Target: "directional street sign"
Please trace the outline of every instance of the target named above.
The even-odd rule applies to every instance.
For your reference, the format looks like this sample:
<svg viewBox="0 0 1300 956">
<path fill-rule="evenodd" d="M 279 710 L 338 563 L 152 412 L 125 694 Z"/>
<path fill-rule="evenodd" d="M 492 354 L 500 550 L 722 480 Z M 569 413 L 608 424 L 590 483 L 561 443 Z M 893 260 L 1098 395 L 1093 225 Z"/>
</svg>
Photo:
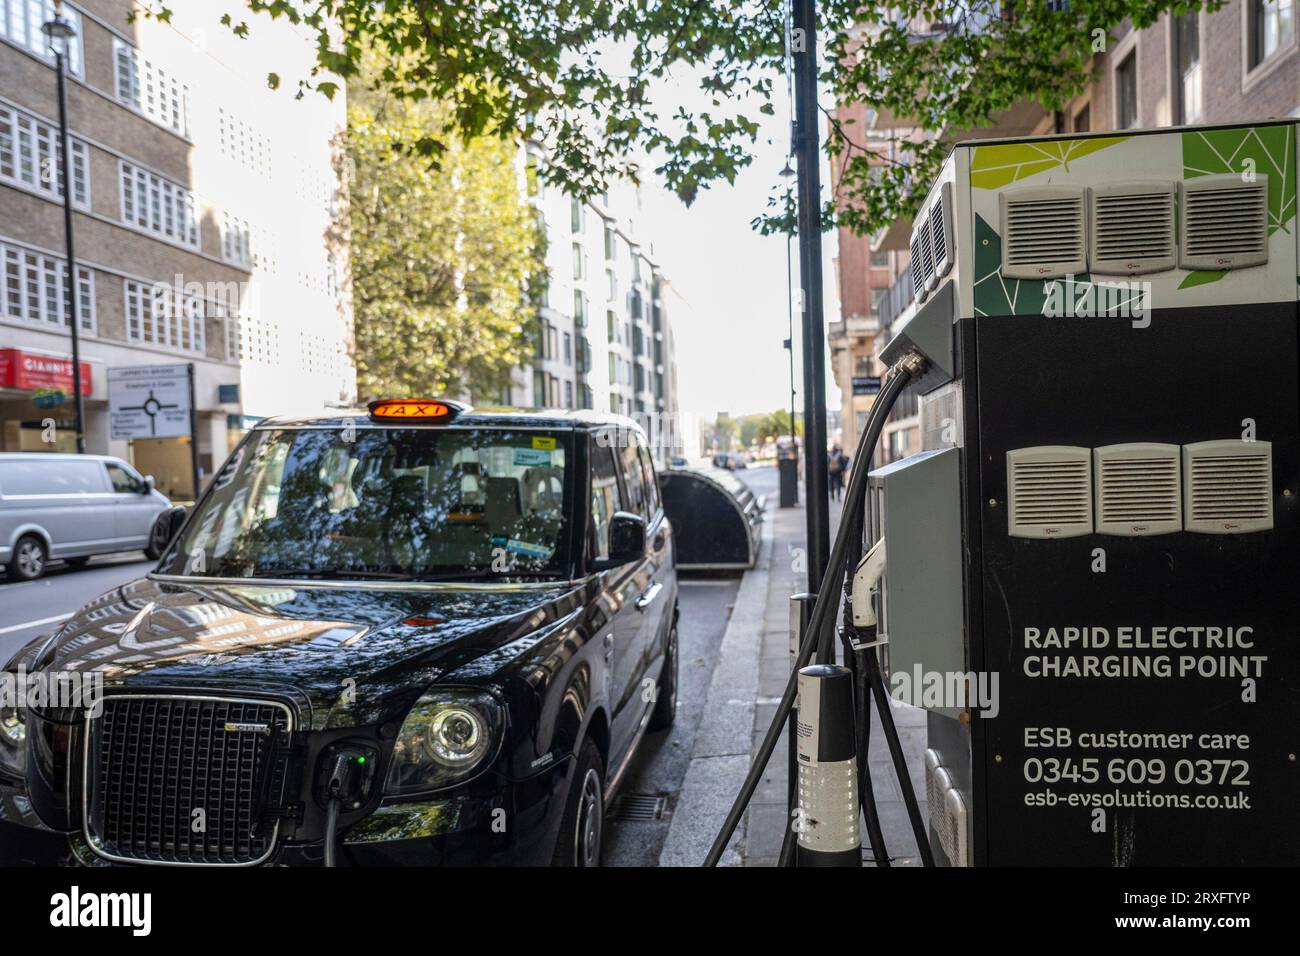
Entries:
<svg viewBox="0 0 1300 956">
<path fill-rule="evenodd" d="M 189 366 L 181 364 L 111 368 L 107 372 L 108 392 L 112 439 L 167 438 L 188 437 L 191 433 Z"/>
</svg>

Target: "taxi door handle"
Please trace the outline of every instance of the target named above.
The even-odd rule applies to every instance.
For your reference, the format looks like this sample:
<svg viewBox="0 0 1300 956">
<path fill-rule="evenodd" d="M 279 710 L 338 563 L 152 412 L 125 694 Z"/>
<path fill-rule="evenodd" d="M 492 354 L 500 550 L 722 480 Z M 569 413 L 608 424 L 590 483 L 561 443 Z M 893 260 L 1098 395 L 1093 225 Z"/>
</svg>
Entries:
<svg viewBox="0 0 1300 956">
<path fill-rule="evenodd" d="M 663 589 L 663 585 L 659 582 L 655 582 L 644 592 L 636 599 L 635 604 L 636 609 L 643 612 L 653 604 Z"/>
</svg>

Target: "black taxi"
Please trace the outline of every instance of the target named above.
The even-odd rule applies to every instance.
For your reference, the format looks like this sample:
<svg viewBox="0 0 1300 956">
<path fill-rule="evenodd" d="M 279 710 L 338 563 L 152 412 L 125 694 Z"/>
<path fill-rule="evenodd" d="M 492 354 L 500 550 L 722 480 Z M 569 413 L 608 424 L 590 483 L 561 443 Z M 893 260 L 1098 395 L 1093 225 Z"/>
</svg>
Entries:
<svg viewBox="0 0 1300 956">
<path fill-rule="evenodd" d="M 12 864 L 303 865 L 598 865 L 606 807 L 645 732 L 673 723 L 677 683 L 677 588 L 672 542 L 644 432 L 629 419 L 583 412 L 475 410 L 450 402 L 391 400 L 327 418 L 262 420 L 240 443 L 187 517 L 179 513 L 167 549 L 151 574 L 98 597 L 51 634 L 27 645 L 4 668 L 10 686 L 43 678 L 46 690 L 77 677 L 95 692 L 72 701 L 52 693 L 0 709 L 0 862 Z"/>
</svg>

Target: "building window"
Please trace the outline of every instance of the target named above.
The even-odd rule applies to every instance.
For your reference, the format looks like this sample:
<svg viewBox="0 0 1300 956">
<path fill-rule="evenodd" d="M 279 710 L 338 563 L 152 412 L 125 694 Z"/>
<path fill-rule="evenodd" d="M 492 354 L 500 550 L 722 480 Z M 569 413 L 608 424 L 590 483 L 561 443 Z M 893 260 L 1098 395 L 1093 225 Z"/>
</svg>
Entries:
<svg viewBox="0 0 1300 956">
<path fill-rule="evenodd" d="M 583 233 L 585 225 L 585 210 L 581 201 L 575 198 L 571 199 L 571 231 L 574 233 Z"/>
<path fill-rule="evenodd" d="M 572 365 L 572 338 L 570 333 L 566 332 L 562 335 L 563 349 L 563 359 L 566 365 Z"/>
<path fill-rule="evenodd" d="M 1091 130 L 1090 108 L 1090 104 L 1086 104 L 1074 114 L 1072 125 L 1073 132 L 1087 132 Z"/>
<path fill-rule="evenodd" d="M 69 308 L 66 293 L 66 261 L 7 244 L 0 244 L 0 252 L 3 258 L 3 302 L 0 306 L 4 317 L 66 328 Z M 93 274 L 89 268 L 78 266 L 78 328 L 93 334 L 95 327 Z"/>
<path fill-rule="evenodd" d="M 1293 44 L 1296 36 L 1296 0 L 1249 0 L 1248 13 L 1248 44 L 1247 63 L 1248 69 L 1254 69 L 1279 51 Z"/>
<path fill-rule="evenodd" d="M 157 123 L 183 136 L 188 136 L 188 88 L 175 77 L 140 55 L 134 46 L 114 37 L 116 96 L 119 101 L 135 109 Z"/>
<path fill-rule="evenodd" d="M 613 385 L 617 384 L 617 357 L 610 352 L 607 356 L 608 360 L 608 372 L 609 384 Z"/>
<path fill-rule="evenodd" d="M 1116 124 L 1119 129 L 1134 128 L 1138 122 L 1137 81 L 1137 62 L 1136 51 L 1132 51 L 1117 67 L 1114 76 L 1114 82 L 1116 102 Z"/>
<path fill-rule="evenodd" d="M 606 314 L 607 320 L 607 339 L 610 344 L 615 344 L 617 340 L 618 327 L 614 310 L 607 310 Z"/>
<path fill-rule="evenodd" d="M 586 277 L 586 260 L 585 253 L 581 244 L 574 242 L 571 248 L 573 263 L 573 278 L 580 281 Z"/>
<path fill-rule="evenodd" d="M 586 296 L 579 290 L 575 290 L 573 300 L 573 315 L 575 326 L 582 328 L 586 326 L 587 322 L 587 305 Z"/>
<path fill-rule="evenodd" d="M 130 280 L 124 280 L 125 310 L 128 338 L 134 341 L 190 352 L 202 353 L 204 349 L 204 329 L 205 303 L 200 297 L 180 293 L 170 287 L 162 284 L 150 285 Z"/>
<path fill-rule="evenodd" d="M 617 252 L 617 236 L 614 227 L 607 223 L 604 228 L 604 254 L 606 260 L 615 260 Z"/>
<path fill-rule="evenodd" d="M 607 301 L 613 302 L 617 301 L 618 293 L 618 286 L 617 277 L 613 269 L 606 269 L 607 291 Z"/>
<path fill-rule="evenodd" d="M 887 268 L 889 265 L 889 252 L 883 251 L 872 251 L 870 254 L 870 266 L 874 268 Z"/>
<path fill-rule="evenodd" d="M 62 171 L 59 156 L 58 129 L 28 114 L 0 105 L 0 179 L 55 199 L 63 199 Z M 89 207 L 88 151 L 84 142 L 70 137 L 70 159 L 72 168 L 74 205 Z"/>
<path fill-rule="evenodd" d="M 873 287 L 871 290 L 871 305 L 872 315 L 878 317 L 881 315 L 881 308 L 888 294 L 888 289 L 883 287 Z"/>
<path fill-rule="evenodd" d="M 573 383 L 567 380 L 564 382 L 565 402 L 565 407 L 570 409 L 574 408 L 574 394 Z"/>
<path fill-rule="evenodd" d="M 545 395 L 546 381 L 545 373 L 541 371 L 534 371 L 534 398 L 533 403 L 535 407 L 543 407 L 547 404 Z"/>
<path fill-rule="evenodd" d="M 41 30 L 42 24 L 53 18 L 54 12 L 53 0 L 0 0 L 0 36 L 47 62 L 54 62 L 54 56 L 47 39 Z M 76 10 L 65 4 L 61 13 L 77 33 L 69 42 L 66 70 L 79 78 L 82 74 L 82 39 L 83 33 L 80 15 Z"/>
<path fill-rule="evenodd" d="M 247 221 L 231 215 L 223 212 L 221 232 L 223 259 L 247 269 L 251 268 L 253 259 L 250 227 Z"/>
<path fill-rule="evenodd" d="M 194 195 L 190 190 L 147 171 L 120 161 L 122 219 L 129 225 L 164 239 L 194 248 L 200 245 Z"/>
<path fill-rule="evenodd" d="M 1175 122 L 1179 126 L 1198 122 L 1202 117 L 1202 100 L 1198 13 L 1194 11 L 1172 19 L 1172 33 L 1174 74 L 1173 83 Z"/>
</svg>

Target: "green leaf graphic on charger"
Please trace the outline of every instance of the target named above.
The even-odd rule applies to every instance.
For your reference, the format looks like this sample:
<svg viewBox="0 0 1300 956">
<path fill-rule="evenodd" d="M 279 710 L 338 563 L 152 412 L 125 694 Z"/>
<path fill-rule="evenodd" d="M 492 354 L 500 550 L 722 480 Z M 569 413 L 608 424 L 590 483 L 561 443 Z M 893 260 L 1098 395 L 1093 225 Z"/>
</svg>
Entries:
<svg viewBox="0 0 1300 956">
<path fill-rule="evenodd" d="M 1242 174 L 1253 166 L 1254 172 L 1268 176 L 1268 234 L 1270 238 L 1279 228 L 1289 232 L 1287 224 L 1295 218 L 1297 197 L 1295 175 L 1290 159 L 1295 153 L 1295 126 L 1282 126 L 1190 131 L 1182 133 L 1183 173 L 1185 180 L 1208 175 Z M 1179 290 L 1220 281 L 1227 273 L 1223 271 L 1195 271 L 1189 273 L 1179 285 Z"/>
<path fill-rule="evenodd" d="M 1285 228 L 1296 215 L 1296 183 L 1293 159 L 1295 152 L 1295 125 L 1191 131 L 1182 133 L 1183 173 L 1185 180 L 1207 175 L 1241 174 L 1250 168 L 1247 161 L 1253 163 L 1254 172 L 1268 176 L 1268 232 L 1270 236 L 1280 228 Z"/>
<path fill-rule="evenodd" d="M 1119 136 L 1027 143 L 1003 144 L 976 147 L 971 164 L 970 182 L 973 187 L 984 189 L 998 189 L 1018 180 L 1060 167 L 1067 172 L 1071 162 L 1126 140 L 1128 136 Z"/>
</svg>

